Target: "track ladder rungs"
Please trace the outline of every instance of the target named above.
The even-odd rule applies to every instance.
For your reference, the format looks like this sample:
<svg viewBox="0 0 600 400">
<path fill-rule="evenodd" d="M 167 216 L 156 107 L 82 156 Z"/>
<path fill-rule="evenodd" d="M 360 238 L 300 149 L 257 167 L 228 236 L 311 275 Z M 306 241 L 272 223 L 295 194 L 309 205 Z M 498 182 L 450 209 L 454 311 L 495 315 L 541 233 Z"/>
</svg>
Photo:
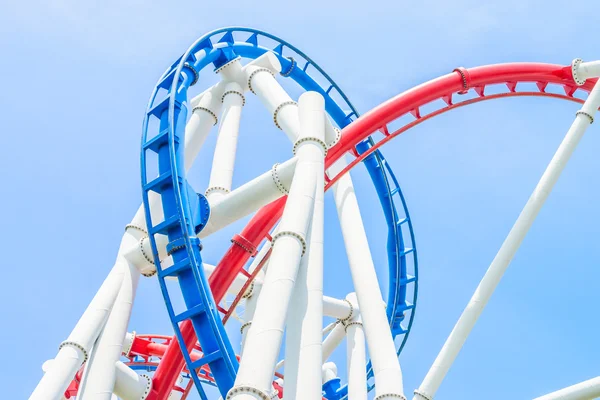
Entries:
<svg viewBox="0 0 600 400">
<path fill-rule="evenodd" d="M 156 136 L 146 142 L 143 146 L 143 150 L 149 149 L 158 154 L 160 148 L 168 143 L 169 134 L 169 130 L 165 129 L 157 134 Z M 174 136 L 175 143 L 179 142 L 178 136 Z"/>
<path fill-rule="evenodd" d="M 399 254 L 402 256 L 409 254 L 414 252 L 414 248 L 406 248 Z"/>
<path fill-rule="evenodd" d="M 177 315 L 175 315 L 175 319 L 178 323 L 191 318 L 195 316 L 206 312 L 206 309 L 203 304 L 199 304 Z"/>
<path fill-rule="evenodd" d="M 144 191 L 153 191 L 157 193 L 161 192 L 163 187 L 167 185 L 172 184 L 171 177 L 171 171 L 167 171 L 151 181 L 147 183 L 144 187 Z"/>
<path fill-rule="evenodd" d="M 188 258 L 184 258 L 184 259 L 177 262 L 171 266 L 167 268 L 166 268 L 159 272 L 159 276 L 162 278 L 169 276 L 175 276 L 179 275 L 182 271 L 188 270 L 190 267 L 190 261 Z"/>
<path fill-rule="evenodd" d="M 409 221 L 409 219 L 410 218 L 406 217 L 402 219 L 397 222 L 398 227 L 399 226 Z"/>
<path fill-rule="evenodd" d="M 174 77 L 177 69 L 176 68 L 172 68 L 166 76 L 159 82 L 157 86 L 160 88 L 163 88 L 168 90 L 171 88 Z"/>
<path fill-rule="evenodd" d="M 153 115 L 157 117 L 157 118 L 161 118 L 162 113 L 168 109 L 171 96 L 166 96 L 165 98 L 153 106 L 147 113 L 148 116 Z M 175 107 L 179 107 L 179 103 L 175 101 Z"/>
<path fill-rule="evenodd" d="M 150 230 L 150 234 L 154 235 L 155 234 L 164 234 L 166 235 L 168 230 L 173 227 L 179 224 L 179 220 L 178 215 L 173 215 L 166 220 L 151 228 Z"/>
<path fill-rule="evenodd" d="M 397 309 L 397 313 L 404 311 L 410 310 L 414 308 L 414 304 L 407 301 L 403 304 L 399 304 L 398 308 Z"/>
<path fill-rule="evenodd" d="M 246 270 L 242 268 L 240 271 L 241 274 L 248 278 L 251 278 L 252 276 L 252 274 L 251 274 Z"/>
<path fill-rule="evenodd" d="M 393 327 L 393 333 L 396 335 L 404 334 L 408 332 L 408 330 L 400 324 L 399 324 Z"/>
<path fill-rule="evenodd" d="M 408 275 L 407 278 L 401 279 L 400 280 L 400 285 L 403 286 L 407 285 L 408 284 L 416 281 L 416 277 L 411 275 Z"/>
<path fill-rule="evenodd" d="M 189 366 L 195 371 L 203 366 L 213 362 L 219 359 L 222 359 L 223 357 L 222 353 L 218 350 L 208 354 L 204 354 L 201 358 L 195 361 Z"/>
</svg>

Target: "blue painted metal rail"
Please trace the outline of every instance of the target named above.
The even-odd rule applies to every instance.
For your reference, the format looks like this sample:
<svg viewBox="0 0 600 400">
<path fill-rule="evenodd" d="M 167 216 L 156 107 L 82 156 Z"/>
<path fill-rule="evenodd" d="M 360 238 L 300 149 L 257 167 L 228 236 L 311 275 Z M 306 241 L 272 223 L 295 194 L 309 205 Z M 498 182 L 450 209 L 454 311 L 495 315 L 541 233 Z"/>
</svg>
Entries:
<svg viewBox="0 0 600 400">
<path fill-rule="evenodd" d="M 304 90 L 320 92 L 324 97 L 327 112 L 340 128 L 347 126 L 358 114 L 343 92 L 321 68 L 302 52 L 288 43 L 274 36 L 254 29 L 233 27 L 216 30 L 201 37 L 161 77 L 150 98 L 143 127 L 141 161 L 143 202 L 151 246 L 165 303 L 179 343 L 183 343 L 179 323 L 185 320 L 191 321 L 205 355 L 201 360 L 192 362 L 189 353 L 183 348 L 184 358 L 201 398 L 207 398 L 199 379 L 193 371 L 208 364 L 223 398 L 233 385 L 237 368 L 237 361 L 220 319 L 218 311 L 203 271 L 199 240 L 196 235 L 208 218 L 209 210 L 204 197 L 196 193 L 187 182 L 183 163 L 183 146 L 188 107 L 187 89 L 194 83 L 196 73 L 212 63 L 216 68 L 238 56 L 252 60 L 271 50 L 282 64 L 282 74 L 298 83 Z M 393 336 L 404 335 L 398 353 L 402 350 L 412 324 L 417 290 L 417 262 L 412 227 L 405 202 L 396 179 L 382 154 L 378 151 L 366 159 L 364 163 L 374 183 L 388 226 L 389 290 L 387 312 Z M 177 276 L 187 310 L 179 314 L 175 314 L 165 280 L 169 276 Z M 156 234 L 167 234 L 174 265 L 164 269 L 158 256 Z M 151 218 L 150 192 L 158 193 L 162 201 L 164 221 L 155 224 Z M 408 276 L 406 257 L 413 257 L 414 276 Z M 406 301 L 407 285 L 414 285 L 412 304 Z M 149 132 L 151 118 L 158 118 L 158 132 Z M 357 145 L 357 152 L 365 151 L 371 142 L 367 141 Z M 400 324 L 407 313 L 411 313 L 408 324 L 404 328 Z M 274 48 L 263 46 L 262 41 L 277 42 Z M 408 227 L 410 237 L 403 237 L 402 224 Z M 149 153 L 157 153 L 157 164 L 153 165 Z M 168 90 L 165 98 L 158 98 L 159 89 Z M 327 83 L 325 88 L 318 83 L 318 74 Z M 157 176 L 148 177 L 149 171 L 158 169 Z M 413 250 L 403 247 L 407 241 L 411 243 Z M 245 41 L 235 40 L 239 35 L 245 35 Z M 337 92 L 342 101 L 336 101 L 334 96 Z M 369 366 L 367 372 L 369 376 L 373 374 Z"/>
</svg>

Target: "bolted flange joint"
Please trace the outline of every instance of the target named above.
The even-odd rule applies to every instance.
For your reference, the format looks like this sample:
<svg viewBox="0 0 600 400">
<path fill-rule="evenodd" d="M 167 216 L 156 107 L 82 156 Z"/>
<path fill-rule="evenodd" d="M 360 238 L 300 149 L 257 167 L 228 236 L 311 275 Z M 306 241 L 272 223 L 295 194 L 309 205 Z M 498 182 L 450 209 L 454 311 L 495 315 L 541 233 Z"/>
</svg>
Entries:
<svg viewBox="0 0 600 400">
<path fill-rule="evenodd" d="M 306 242 L 303 236 L 295 232 L 289 231 L 281 231 L 279 232 L 273 236 L 272 241 L 272 245 L 274 248 L 277 239 L 278 239 L 284 236 L 289 236 L 293 237 L 297 239 L 301 242 L 302 246 L 302 255 L 303 257 L 306 251 Z"/>
<path fill-rule="evenodd" d="M 63 341 L 59 346 L 59 351 L 64 347 L 68 346 L 73 347 L 79 350 L 83 353 L 84 357 L 84 359 L 82 363 L 85 363 L 88 359 L 88 354 L 87 350 L 83 346 L 76 342 L 72 341 Z"/>
<path fill-rule="evenodd" d="M 231 400 L 235 395 L 242 394 L 248 394 L 253 395 L 256 399 L 265 400 L 271 400 L 271 396 L 259 389 L 255 388 L 251 386 L 234 386 L 228 393 L 225 400 Z"/>
<path fill-rule="evenodd" d="M 283 184 L 277 172 L 277 167 L 281 164 L 278 163 L 274 164 L 271 171 L 273 180 L 276 186 L 281 193 L 285 195 L 289 194 L 289 189 L 286 188 Z"/>
<path fill-rule="evenodd" d="M 584 61 L 580 58 L 577 58 L 572 61 L 571 68 L 573 79 L 578 86 L 585 84 L 586 80 L 586 79 L 582 77 L 579 73 L 579 68 L 581 64 Z"/>
<path fill-rule="evenodd" d="M 394 393 L 390 393 L 386 394 L 382 394 L 377 396 L 374 400 L 380 400 L 392 398 L 402 399 L 403 400 L 407 400 L 405 396 L 400 394 Z"/>
<path fill-rule="evenodd" d="M 430 396 L 424 393 L 419 391 L 420 390 L 415 390 L 414 392 L 415 396 L 419 396 L 421 398 L 425 400 L 433 400 L 433 397 Z"/>
</svg>

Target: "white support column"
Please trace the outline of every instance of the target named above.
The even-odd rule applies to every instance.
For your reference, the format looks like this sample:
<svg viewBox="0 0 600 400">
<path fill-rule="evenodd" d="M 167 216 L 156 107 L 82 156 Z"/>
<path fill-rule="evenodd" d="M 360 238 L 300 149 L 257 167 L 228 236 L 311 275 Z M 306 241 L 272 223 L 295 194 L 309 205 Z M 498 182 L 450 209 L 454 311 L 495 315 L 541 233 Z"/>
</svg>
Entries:
<svg viewBox="0 0 600 400">
<path fill-rule="evenodd" d="M 273 238 L 273 249 L 265 279 L 252 324 L 247 335 L 244 351 L 234 386 L 229 392 L 227 399 L 245 400 L 256 399 L 258 395 L 268 399 L 271 392 L 274 370 L 281 344 L 286 315 L 301 259 L 306 247 L 306 239 L 314 205 L 318 167 L 323 160 L 325 148 L 315 140 L 302 140 L 303 138 L 312 136 L 312 132 L 301 132 L 300 138 L 295 147 L 298 160 L 297 166 L 279 228 L 279 232 Z"/>
<path fill-rule="evenodd" d="M 263 275 L 262 280 L 255 280 L 245 300 L 245 308 L 243 317 L 245 322 L 240 328 L 241 334 L 241 344 L 240 357 L 243 353 L 243 352 L 248 331 L 252 322 L 256 308 L 257 303 L 262 287 L 264 278 L 264 274 L 268 266 L 269 260 L 267 260 L 261 271 Z M 249 268 L 249 272 L 252 273 L 257 268 L 259 263 L 265 258 L 272 245 L 271 241 L 267 241 L 261 248 Z M 274 229 L 273 234 L 277 233 L 277 228 Z"/>
<path fill-rule="evenodd" d="M 334 195 L 353 282 L 361 312 L 368 347 L 372 362 L 376 387 L 377 400 L 396 400 L 404 397 L 403 392 L 402 374 L 397 356 L 395 347 L 388 323 L 383 300 L 362 220 L 353 185 L 349 174 L 344 174 L 333 187 Z M 347 164 L 343 157 L 330 168 L 332 175 L 339 173 Z"/>
<path fill-rule="evenodd" d="M 186 172 L 190 169 L 207 137 L 212 127 L 218 123 L 218 115 L 222 104 L 221 99 L 224 84 L 219 84 L 202 94 L 202 96 L 193 103 L 192 112 L 185 128 L 185 139 L 184 160 Z"/>
<path fill-rule="evenodd" d="M 345 325 L 347 340 L 347 357 L 348 391 L 348 400 L 367 400 L 367 381 L 365 372 L 366 360 L 365 338 L 363 330 L 362 321 L 359 314 Z M 357 304 L 356 298 L 355 294 L 350 294 L 349 299 L 353 304 Z"/>
<path fill-rule="evenodd" d="M 327 361 L 333 352 L 341 343 L 345 336 L 345 326 L 339 321 L 324 340 L 322 346 L 322 360 Z"/>
<path fill-rule="evenodd" d="M 288 315 L 286 341 L 286 363 L 285 375 L 286 386 L 285 395 L 287 400 L 304 399 L 318 399 L 322 393 L 321 373 L 320 369 L 322 365 L 323 279 L 324 180 L 324 159 L 316 168 L 317 179 L 315 201 L 308 240 L 307 254 L 301 261 Z M 312 134 L 315 140 L 324 142 L 324 121 L 325 117 L 324 100 L 320 94 L 310 92 L 300 97 L 299 108 L 301 131 Z"/>
<path fill-rule="evenodd" d="M 288 193 L 288 188 L 290 187 L 298 159 L 294 157 L 281 164 L 275 164 L 271 170 L 250 181 L 224 196 L 211 203 L 211 212 L 209 220 L 205 228 L 200 232 L 199 237 L 204 238 L 232 223 L 244 217 L 284 195 Z"/>
<path fill-rule="evenodd" d="M 349 319 L 358 312 L 358 306 L 352 304 L 347 300 L 342 300 L 334 298 L 327 296 L 323 296 L 323 314 L 326 316 L 335 318 L 339 320 L 345 320 Z"/>
<path fill-rule="evenodd" d="M 583 85 L 587 79 L 591 78 L 600 77 L 600 60 L 588 62 L 583 62 L 580 58 L 573 60 L 572 65 L 572 72 L 573 78 L 578 85 Z"/>
<path fill-rule="evenodd" d="M 600 397 L 600 376 L 595 378 L 591 379 L 568 387 L 546 395 L 539 397 L 533 400 L 591 400 Z"/>
<path fill-rule="evenodd" d="M 87 364 L 86 379 L 82 381 L 79 390 L 79 397 L 86 400 L 109 400 L 114 390 L 116 374 L 115 364 L 120 358 L 132 308 L 140 272 L 124 258 L 120 258 L 117 262 L 122 263 L 125 273 L 123 281 L 117 297 L 106 323 L 96 343 L 95 348 Z"/>
<path fill-rule="evenodd" d="M 414 400 L 428 400 L 433 398 L 447 373 L 503 275 L 551 191 L 588 126 L 592 123 L 595 114 L 600 105 L 600 85 L 596 84 L 581 110 L 577 112 L 575 120 L 548 166 L 539 182 L 481 281 L 471 299 L 453 329 L 421 385 L 415 392 Z"/>
<path fill-rule="evenodd" d="M 223 111 L 221 117 L 217 142 L 213 156 L 213 161 L 208 189 L 205 191 L 208 198 L 223 196 L 231 191 L 232 179 L 233 175 L 242 108 L 245 102 L 243 91 L 241 86 L 236 82 L 230 82 L 225 85 L 225 90 L 222 98 L 223 106 Z"/>
<path fill-rule="evenodd" d="M 273 117 L 274 124 L 285 133 L 291 142 L 296 142 L 300 129 L 300 124 L 298 116 L 297 103 L 293 100 L 276 80 L 274 76 L 275 72 L 280 72 L 281 66 L 278 60 L 274 60 L 273 67 L 267 68 L 256 66 L 248 67 L 246 71 L 248 78 L 248 84 L 249 88 L 260 100 L 268 111 Z M 338 129 L 334 128 L 330 120 L 326 116 L 323 121 L 324 125 L 324 140 L 329 148 L 333 147 L 340 140 L 340 133 Z"/>
<path fill-rule="evenodd" d="M 145 400 L 149 394 L 152 387 L 152 380 L 147 374 L 138 374 L 133 370 L 120 361 L 117 361 L 115 365 L 115 377 L 114 394 L 123 400 Z"/>
<path fill-rule="evenodd" d="M 117 262 L 92 300 L 68 338 L 60 345 L 58 353 L 53 362 L 38 384 L 29 400 L 42 400 L 60 398 L 81 366 L 87 359 L 92 347 L 104 325 L 117 296 L 124 278 L 125 271 L 122 264 Z"/>
</svg>

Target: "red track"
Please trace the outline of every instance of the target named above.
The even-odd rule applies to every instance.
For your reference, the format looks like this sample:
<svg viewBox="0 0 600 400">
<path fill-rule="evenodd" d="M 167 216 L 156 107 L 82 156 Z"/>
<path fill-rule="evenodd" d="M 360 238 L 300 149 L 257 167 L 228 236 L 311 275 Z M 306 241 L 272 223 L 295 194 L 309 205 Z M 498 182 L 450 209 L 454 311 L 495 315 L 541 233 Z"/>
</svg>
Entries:
<svg viewBox="0 0 600 400">
<path fill-rule="evenodd" d="M 585 85 L 578 87 L 573 80 L 570 66 L 565 66 L 537 63 L 512 63 L 478 67 L 469 69 L 458 68 L 449 74 L 420 85 L 396 96 L 370 111 L 343 129 L 341 141 L 328 154 L 326 160 L 326 168 L 348 151 L 356 157 L 347 168 L 335 177 L 326 177 L 327 189 L 345 173 L 374 151 L 398 135 L 428 119 L 453 109 L 478 102 L 502 97 L 537 96 L 558 98 L 578 102 L 583 101 L 573 96 L 576 90 L 590 91 L 596 80 L 588 80 Z M 234 238 L 233 243 L 209 279 L 214 298 L 217 304 L 221 301 L 227 289 L 250 258 L 255 255 L 256 249 L 268 234 L 282 214 L 286 199 L 283 197 L 259 210 L 242 232 Z M 184 367 L 184 360 L 177 342 L 174 337 L 169 343 L 153 379 L 154 389 L 148 400 L 166 400 L 174 386 Z M 358 156 L 354 150 L 355 145 L 377 131 L 384 133 L 384 138 L 368 151 Z M 196 336 L 190 322 L 186 321 L 181 326 L 186 345 L 190 351 L 196 343 Z M 393 132 L 389 132 L 388 124 L 409 113 L 413 115 L 414 120 Z M 426 115 L 421 115 L 420 107 L 437 100 L 442 100 L 447 105 Z M 486 86 L 505 83 L 508 92 L 486 96 L 485 92 Z M 454 103 L 454 95 L 467 93 L 472 88 L 479 97 Z M 538 91 L 518 92 L 517 85 L 524 82 L 536 83 Z M 551 84 L 563 86 L 565 94 L 547 93 L 546 89 Z"/>
</svg>

